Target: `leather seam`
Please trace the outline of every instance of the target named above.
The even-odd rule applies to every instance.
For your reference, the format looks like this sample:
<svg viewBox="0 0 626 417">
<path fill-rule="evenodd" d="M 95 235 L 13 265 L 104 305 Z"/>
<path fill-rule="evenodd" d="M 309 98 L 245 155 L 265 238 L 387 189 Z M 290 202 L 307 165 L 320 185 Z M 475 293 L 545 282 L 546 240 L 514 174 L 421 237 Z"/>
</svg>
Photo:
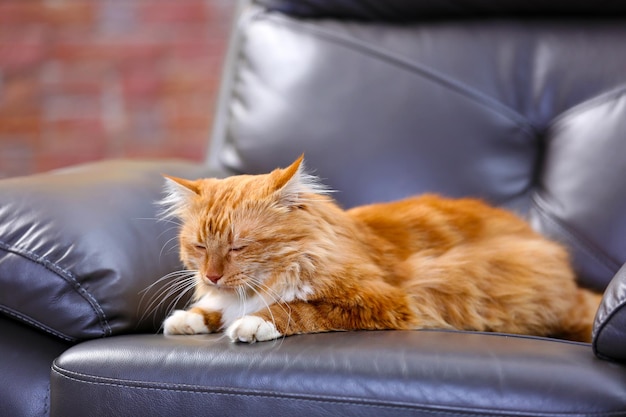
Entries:
<svg viewBox="0 0 626 417">
<path fill-rule="evenodd" d="M 254 20 L 276 21 L 289 26 L 297 26 L 301 29 L 305 29 L 311 34 L 337 45 L 341 45 L 350 49 L 371 57 L 375 57 L 388 64 L 407 70 L 451 91 L 461 95 L 512 121 L 521 129 L 530 136 L 536 136 L 539 129 L 520 113 L 499 101 L 460 81 L 438 72 L 434 69 L 423 65 L 417 64 L 387 51 L 372 47 L 358 40 L 332 32 L 311 22 L 296 21 L 285 16 L 267 12 L 257 14 Z"/>
<path fill-rule="evenodd" d="M 150 386 L 146 382 L 138 381 L 128 381 L 102 377 L 97 377 L 62 369 L 55 363 L 52 367 L 52 372 L 62 378 L 79 383 L 85 383 L 91 385 L 140 390 L 177 392 L 184 393 L 207 395 L 217 395 L 237 397 L 266 397 L 280 400 L 312 402 L 325 404 L 333 403 L 373 408 L 417 410 L 435 415 L 441 414 L 462 416 L 471 415 L 484 415 L 486 409 L 462 410 L 451 408 L 447 409 L 442 405 L 440 410 L 428 409 L 429 405 L 399 403 L 377 404 L 351 397 L 327 396 L 309 397 L 305 394 L 293 394 L 289 395 L 282 392 L 252 390 L 254 389 L 241 390 L 234 388 L 214 387 L 212 388 L 194 385 L 176 384 L 166 384 Z M 539 413 L 532 415 L 556 417 L 560 415 L 565 416 L 612 416 L 612 412 L 606 413 L 551 413 L 547 414 Z M 512 416 L 517 416 L 520 412 L 499 410 L 494 414 L 494 410 L 489 410 L 489 415 Z M 78 379 L 79 376 L 100 380 L 88 380 Z M 126 382 L 133 385 L 126 385 L 121 382 Z"/>
<path fill-rule="evenodd" d="M 609 310 L 608 308 L 606 311 L 603 317 L 598 316 L 598 318 L 603 324 L 607 321 L 615 314 L 616 314 L 616 311 L 621 309 L 622 307 L 626 306 L 626 298 L 620 301 L 619 302 L 619 298 L 617 305 L 613 308 Z M 617 280 L 621 270 L 613 277 L 613 280 Z M 625 266 L 626 268 L 626 263 Z M 609 286 L 610 288 L 610 283 Z"/>
<path fill-rule="evenodd" d="M 50 327 L 43 324 L 29 316 L 16 311 L 15 310 L 3 305 L 0 305 L 0 311 L 13 318 L 17 320 L 27 324 L 44 332 L 69 342 L 75 342 L 79 340 L 69 336 Z"/>
<path fill-rule="evenodd" d="M 598 349 L 599 339 L 604 336 L 604 329 L 610 324 L 612 317 L 619 313 L 622 309 L 626 307 L 626 300 L 624 300 L 609 312 L 608 312 L 606 316 L 599 326 L 597 331 L 593 335 L 593 341 L 592 345 L 594 353 L 600 357 L 613 360 L 613 358 L 600 352 Z"/>
<path fill-rule="evenodd" d="M 580 115 L 617 100 L 621 98 L 626 92 L 626 85 L 622 85 L 588 99 L 571 107 L 560 114 L 553 118 L 547 130 L 558 128 L 561 124 L 566 123 L 567 120 Z"/>
<path fill-rule="evenodd" d="M 62 267 L 56 263 L 43 256 L 38 255 L 31 251 L 23 249 L 16 248 L 1 240 L 0 241 L 0 250 L 14 254 L 43 267 L 59 277 L 64 281 L 79 295 L 87 301 L 98 318 L 100 325 L 103 337 L 112 335 L 112 330 L 105 313 L 95 297 L 83 286 L 72 272 Z"/>
<path fill-rule="evenodd" d="M 599 321 L 599 325 L 594 327 L 593 334 L 592 347 L 595 354 L 600 357 L 604 359 L 612 360 L 613 358 L 609 356 L 602 353 L 598 346 L 600 344 L 600 340 L 604 335 L 604 331 L 607 326 L 611 324 L 612 318 L 616 315 L 621 311 L 626 308 L 626 299 L 623 299 L 615 306 L 611 309 L 605 309 L 603 316 L 605 317 L 601 317 L 600 314 L 604 308 L 602 308 L 598 311 L 598 315 L 597 320 Z M 606 306 L 606 303 L 603 302 L 602 307 Z M 617 275 L 613 278 L 613 279 L 617 279 Z"/>
<path fill-rule="evenodd" d="M 48 379 L 47 383 L 48 382 L 46 386 L 46 392 L 44 400 L 44 411 L 43 416 L 49 416 L 50 414 L 50 382 Z"/>
<path fill-rule="evenodd" d="M 542 199 L 536 193 L 531 199 L 533 206 L 541 213 L 543 218 L 558 229 L 563 235 L 567 242 L 580 249 L 596 261 L 600 265 L 613 275 L 615 275 L 620 267 L 619 263 L 610 258 L 592 243 L 572 230 L 548 212 Z"/>
</svg>

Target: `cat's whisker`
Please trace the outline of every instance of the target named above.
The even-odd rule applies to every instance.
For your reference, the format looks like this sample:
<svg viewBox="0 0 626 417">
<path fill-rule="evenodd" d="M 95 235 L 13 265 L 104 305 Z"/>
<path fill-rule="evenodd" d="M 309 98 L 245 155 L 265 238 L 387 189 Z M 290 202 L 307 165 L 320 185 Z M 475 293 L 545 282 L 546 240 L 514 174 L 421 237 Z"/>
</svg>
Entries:
<svg viewBox="0 0 626 417">
<path fill-rule="evenodd" d="M 181 280 L 177 283 L 171 286 L 167 292 L 163 294 L 164 298 L 168 298 L 178 293 L 183 290 L 190 289 L 195 289 L 195 284 L 196 282 L 194 277 L 188 277 Z"/>
<path fill-rule="evenodd" d="M 178 238 L 179 237 L 175 236 L 166 241 L 163 245 L 159 254 L 159 260 L 163 255 L 163 254 L 166 250 L 167 247 L 170 243 L 174 241 L 175 242 Z M 168 250 L 170 251 L 176 249 L 177 247 L 175 243 L 170 249 L 167 249 Z"/>
<path fill-rule="evenodd" d="M 177 218 L 155 218 L 156 221 L 166 223 L 170 223 L 178 227 L 182 226 L 182 222 Z"/>
<path fill-rule="evenodd" d="M 186 296 L 191 291 L 195 289 L 194 283 L 190 282 L 184 286 L 179 287 L 176 291 L 179 291 L 178 295 L 171 300 L 165 308 L 166 316 L 169 316 L 177 305 L 179 305 L 182 298 Z M 158 330 L 160 332 L 163 328 L 163 323 L 162 323 Z M 181 308 L 185 309 L 189 306 L 187 304 Z"/>
<path fill-rule="evenodd" d="M 189 292 L 194 290 L 196 285 L 192 284 L 183 289 L 168 305 L 166 309 L 167 313 L 166 316 L 169 316 L 177 305 L 179 304 L 181 299 L 186 296 Z M 162 322 L 159 330 L 160 332 L 163 328 L 163 324 Z M 185 309 L 189 306 L 187 305 L 183 307 Z"/>
<path fill-rule="evenodd" d="M 164 308 L 168 314 L 180 301 L 189 291 L 195 288 L 195 279 L 196 271 L 185 270 L 170 272 L 139 292 L 142 296 L 138 304 L 138 309 L 143 309 L 144 313 L 141 316 L 140 321 L 145 320 L 148 316 L 153 315 L 162 307 L 162 302 L 170 298 L 175 294 L 179 294 Z M 147 300 L 146 297 L 151 291 L 156 291 Z"/>
<path fill-rule="evenodd" d="M 180 224 L 175 224 L 175 225 L 168 227 L 159 234 L 158 237 L 160 237 L 167 233 L 172 232 L 170 231 L 174 230 L 178 231 L 182 225 Z M 178 236 L 175 237 L 178 238 Z"/>
<path fill-rule="evenodd" d="M 198 271 L 186 270 L 177 270 L 179 271 L 174 271 L 167 274 L 157 280 L 139 292 L 139 294 L 144 294 L 149 291 L 155 286 L 160 284 L 164 281 L 170 280 L 174 278 L 186 277 L 187 276 L 195 275 Z"/>
<path fill-rule="evenodd" d="M 290 306 L 288 302 L 284 301 L 281 295 L 277 293 L 274 289 L 259 281 L 258 279 L 252 278 L 251 280 L 271 298 L 273 302 L 273 305 L 277 305 L 286 314 L 287 318 L 287 322 L 284 329 L 289 329 L 291 323 L 292 315 L 292 311 Z M 267 308 L 270 312 L 274 326 L 276 327 L 276 322 L 270 308 L 266 303 Z M 284 341 L 287 332 L 286 330 L 281 339 L 281 344 L 278 346 L 280 347 Z"/>
<path fill-rule="evenodd" d="M 141 319 L 142 320 L 151 315 L 154 315 L 159 309 L 164 309 L 168 314 L 174 306 L 179 303 L 180 299 L 189 291 L 195 287 L 194 282 L 190 280 L 184 280 L 184 281 L 173 283 L 161 291 L 153 297 L 146 307 Z M 164 308 L 162 304 L 164 300 L 171 298 L 174 294 L 177 294 L 175 298 Z"/>
<path fill-rule="evenodd" d="M 276 328 L 276 320 L 270 308 L 270 306 L 265 299 L 262 294 L 257 291 L 251 284 L 245 281 L 244 280 L 244 284 L 249 288 L 256 294 L 266 307 L 270 315 L 273 324 Z"/>
<path fill-rule="evenodd" d="M 240 316 L 244 316 L 245 315 L 247 310 L 246 307 L 246 300 L 247 298 L 245 292 L 244 287 L 236 287 L 236 289 L 237 295 L 240 300 L 241 309 Z"/>
<path fill-rule="evenodd" d="M 287 321 L 286 328 L 289 328 L 292 313 L 291 308 L 287 302 L 283 300 L 282 296 L 273 289 L 254 277 L 249 275 L 245 275 L 250 282 L 243 281 L 263 302 L 270 313 L 274 325 L 276 325 L 275 319 L 270 309 L 270 305 L 259 291 L 261 291 L 271 299 L 273 305 L 277 305 L 287 316 Z M 258 290 L 254 287 L 258 287 Z"/>
<path fill-rule="evenodd" d="M 265 291 L 267 295 L 271 297 L 275 304 L 283 304 L 288 305 L 286 301 L 283 300 L 283 297 L 272 288 L 256 278 L 248 275 L 248 279 L 254 284 Z"/>
<path fill-rule="evenodd" d="M 171 223 L 177 226 L 182 226 L 182 222 L 177 218 L 173 218 L 153 217 L 144 217 L 140 218 L 135 218 L 136 220 L 153 221 L 161 223 L 161 222 L 166 223 Z"/>
</svg>

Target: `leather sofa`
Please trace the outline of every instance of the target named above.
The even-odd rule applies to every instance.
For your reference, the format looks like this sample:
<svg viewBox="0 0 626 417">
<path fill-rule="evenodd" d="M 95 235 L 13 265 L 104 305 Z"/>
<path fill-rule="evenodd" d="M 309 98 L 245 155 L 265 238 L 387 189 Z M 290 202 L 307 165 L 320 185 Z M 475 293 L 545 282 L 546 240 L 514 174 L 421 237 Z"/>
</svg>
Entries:
<svg viewBox="0 0 626 417">
<path fill-rule="evenodd" d="M 242 3 L 231 41 L 210 147 L 205 164 L 185 161 L 105 161 L 37 175 L 0 181 L 0 411 L 1 416 L 327 416 L 332 415 L 423 416 L 626 416 L 626 36 L 626 7 L 620 2 L 554 0 L 549 2 L 458 0 L 443 2 L 424 0 L 260 0 Z M 567 245 L 581 284 L 606 293 L 595 320 L 593 344 L 517 335 L 452 331 L 390 331 L 333 333 L 297 336 L 251 345 L 230 343 L 223 335 L 163 336 L 158 330 L 168 311 L 187 302 L 173 275 L 160 279 L 181 268 L 176 249 L 176 224 L 157 220 L 163 173 L 190 178 L 264 172 L 287 164 L 305 151 L 308 166 L 337 192 L 334 197 L 345 207 L 426 192 L 452 196 L 476 196 L 520 213 L 539 231 Z"/>
</svg>

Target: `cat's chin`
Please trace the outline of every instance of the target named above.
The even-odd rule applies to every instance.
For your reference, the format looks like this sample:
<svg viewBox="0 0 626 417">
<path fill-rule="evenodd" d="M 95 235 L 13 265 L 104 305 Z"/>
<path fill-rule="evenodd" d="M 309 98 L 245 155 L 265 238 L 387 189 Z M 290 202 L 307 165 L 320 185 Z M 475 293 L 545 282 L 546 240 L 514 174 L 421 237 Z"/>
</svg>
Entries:
<svg viewBox="0 0 626 417">
<path fill-rule="evenodd" d="M 220 284 L 204 284 L 196 288 L 196 292 L 198 296 L 203 296 L 212 293 L 237 294 L 237 288 L 239 287 Z"/>
<path fill-rule="evenodd" d="M 214 289 L 222 293 L 237 293 L 237 287 L 221 285 L 217 285 L 213 287 Z"/>
</svg>

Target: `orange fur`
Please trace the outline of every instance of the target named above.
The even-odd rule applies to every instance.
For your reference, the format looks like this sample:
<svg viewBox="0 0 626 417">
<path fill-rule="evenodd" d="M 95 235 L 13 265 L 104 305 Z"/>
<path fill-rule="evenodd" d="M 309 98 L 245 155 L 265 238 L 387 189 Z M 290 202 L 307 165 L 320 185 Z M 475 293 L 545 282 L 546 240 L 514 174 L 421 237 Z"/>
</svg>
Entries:
<svg viewBox="0 0 626 417">
<path fill-rule="evenodd" d="M 312 177 L 303 172 L 302 157 L 290 166 L 264 175 L 190 181 L 171 178 L 170 214 L 183 220 L 180 235 L 181 259 L 189 270 L 197 271 L 195 291 L 196 302 L 190 312 L 201 313 L 207 325 L 197 332 L 212 332 L 232 326 L 243 316 L 257 316 L 274 325 L 277 331 L 270 336 L 341 330 L 440 328 L 552 336 L 589 341 L 594 314 L 600 300 L 598 295 L 577 287 L 566 252 L 561 246 L 542 237 L 515 215 L 473 199 L 450 200 L 434 195 L 426 195 L 395 202 L 362 206 L 346 211 L 339 208 Z M 183 333 L 166 321 L 166 333 Z"/>
</svg>

